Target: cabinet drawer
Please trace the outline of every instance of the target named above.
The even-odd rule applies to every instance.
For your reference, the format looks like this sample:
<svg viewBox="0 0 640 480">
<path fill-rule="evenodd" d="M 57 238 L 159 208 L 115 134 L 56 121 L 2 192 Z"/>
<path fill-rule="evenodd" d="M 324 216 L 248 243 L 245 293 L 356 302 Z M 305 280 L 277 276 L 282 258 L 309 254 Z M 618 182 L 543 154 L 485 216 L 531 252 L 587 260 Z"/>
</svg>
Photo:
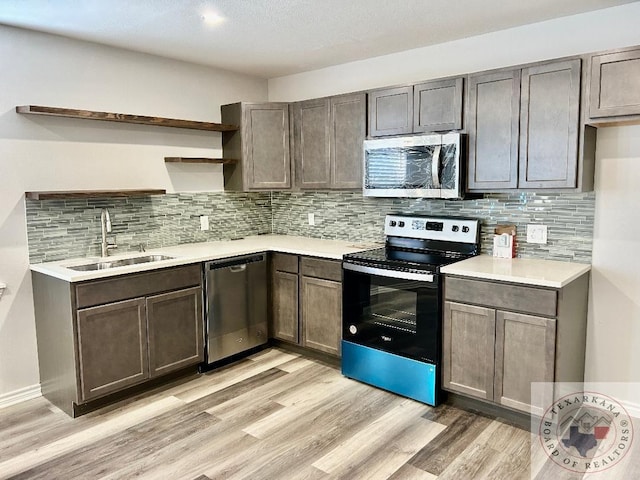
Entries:
<svg viewBox="0 0 640 480">
<path fill-rule="evenodd" d="M 118 277 L 84 283 L 76 286 L 76 300 L 77 308 L 81 308 L 113 302 L 143 296 L 200 285 L 201 281 L 201 264 L 195 264 L 186 266 L 159 270 L 137 274 L 131 274 Z"/>
<path fill-rule="evenodd" d="M 274 271 L 281 271 L 291 273 L 298 273 L 298 256 L 296 255 L 280 253 L 272 253 L 272 263 Z"/>
<path fill-rule="evenodd" d="M 302 275 L 306 276 L 326 279 L 341 282 L 342 280 L 342 267 L 340 261 L 328 260 L 306 257 L 302 257 L 300 267 Z"/>
<path fill-rule="evenodd" d="M 447 277 L 445 281 L 445 299 L 453 301 L 482 305 L 502 309 L 553 317 L 557 315 L 557 291 L 525 286 L 511 285 L 486 281 Z"/>
</svg>

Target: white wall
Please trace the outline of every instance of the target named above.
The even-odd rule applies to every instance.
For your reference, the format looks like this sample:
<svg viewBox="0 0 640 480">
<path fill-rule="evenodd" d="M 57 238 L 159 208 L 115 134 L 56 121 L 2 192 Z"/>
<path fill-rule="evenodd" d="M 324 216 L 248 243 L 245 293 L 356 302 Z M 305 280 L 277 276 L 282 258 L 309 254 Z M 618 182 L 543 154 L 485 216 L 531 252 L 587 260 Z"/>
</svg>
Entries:
<svg viewBox="0 0 640 480">
<path fill-rule="evenodd" d="M 640 411 L 640 384 L 632 385 L 628 382 L 640 382 L 640 224 L 631 223 L 640 219 L 640 127 L 602 128 L 598 133 L 598 149 L 596 195 L 596 226 L 593 257 L 593 284 L 591 288 L 587 348 L 586 380 L 602 382 L 621 382 L 609 392 L 620 400 L 637 405 L 636 411 Z M 269 98 L 273 101 L 293 101 L 479 71 L 506 66 L 640 44 L 640 2 L 483 35 L 452 42 L 269 80 Z"/>
<path fill-rule="evenodd" d="M 640 222 L 640 126 L 628 126 L 598 129 L 596 165 L 596 198 L 591 288 L 590 296 L 586 375 L 588 381 L 601 382 L 636 382 L 611 386 L 610 394 L 634 404 L 640 412 Z"/>
<path fill-rule="evenodd" d="M 239 101 L 262 101 L 267 99 L 267 81 L 210 68 L 9 27 L 0 26 L 0 197 L 0 282 L 9 286 L 0 300 L 0 403 L 16 392 L 39 383 L 24 207 L 24 191 L 82 189 L 164 188 L 170 191 L 201 190 L 213 191 L 222 189 L 222 174 L 219 166 L 165 166 L 163 156 L 219 156 L 221 149 L 220 133 L 15 114 L 15 105 L 32 104 L 219 122 L 221 104 Z"/>
<path fill-rule="evenodd" d="M 486 70 L 490 69 L 631 45 L 640 45 L 640 29 L 637 22 L 640 17 L 640 2 L 505 30 L 445 43 L 326 68 L 310 72 L 269 79 L 269 100 L 274 101 L 293 101 L 418 81 Z"/>
</svg>

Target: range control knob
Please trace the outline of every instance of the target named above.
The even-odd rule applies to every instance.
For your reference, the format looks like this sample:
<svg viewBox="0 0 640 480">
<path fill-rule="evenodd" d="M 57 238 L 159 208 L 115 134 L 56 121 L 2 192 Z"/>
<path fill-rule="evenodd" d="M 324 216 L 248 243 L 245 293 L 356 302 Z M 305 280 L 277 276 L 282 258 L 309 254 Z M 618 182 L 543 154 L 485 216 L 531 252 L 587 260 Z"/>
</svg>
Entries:
<svg viewBox="0 0 640 480">
<path fill-rule="evenodd" d="M 465 233 L 469 232 L 469 227 L 467 226 L 463 226 L 462 228 L 462 232 Z"/>
<path fill-rule="evenodd" d="M 403 227 L 405 226 L 405 222 L 403 221 L 399 221 L 398 224 L 399 227 Z"/>
<path fill-rule="evenodd" d="M 396 221 L 392 220 L 389 223 L 389 224 L 391 227 L 395 227 L 396 225 Z"/>
<path fill-rule="evenodd" d="M 452 231 L 454 232 L 458 232 L 459 230 L 459 226 L 457 225 L 453 225 L 452 227 Z"/>
</svg>

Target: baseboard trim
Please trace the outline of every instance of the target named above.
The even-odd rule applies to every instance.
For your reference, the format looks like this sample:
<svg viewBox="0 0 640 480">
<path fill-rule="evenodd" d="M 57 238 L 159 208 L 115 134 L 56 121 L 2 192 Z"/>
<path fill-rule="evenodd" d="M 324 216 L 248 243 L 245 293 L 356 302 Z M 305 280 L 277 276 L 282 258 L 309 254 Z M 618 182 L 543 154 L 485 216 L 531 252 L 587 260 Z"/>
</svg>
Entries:
<svg viewBox="0 0 640 480">
<path fill-rule="evenodd" d="M 0 395 L 0 409 L 6 407 L 28 400 L 30 400 L 42 396 L 40 383 L 30 386 Z"/>
</svg>

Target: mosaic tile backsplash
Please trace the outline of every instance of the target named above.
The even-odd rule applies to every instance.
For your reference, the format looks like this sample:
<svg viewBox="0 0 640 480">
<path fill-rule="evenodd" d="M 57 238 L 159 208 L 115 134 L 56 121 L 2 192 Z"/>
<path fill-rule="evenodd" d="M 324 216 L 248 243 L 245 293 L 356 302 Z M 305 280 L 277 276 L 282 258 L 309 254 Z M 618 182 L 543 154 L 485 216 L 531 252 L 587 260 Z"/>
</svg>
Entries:
<svg viewBox="0 0 640 480">
<path fill-rule="evenodd" d="M 118 247 L 113 254 L 139 250 L 140 244 L 153 248 L 205 241 L 224 240 L 252 235 L 272 233 L 270 193 L 217 193 L 171 194 L 142 197 L 54 200 L 26 200 L 27 227 L 30 262 L 35 263 L 90 256 L 100 256 L 101 228 L 100 224 L 101 208 L 109 208 L 113 232 L 107 236 L 111 242 L 114 235 Z M 209 215 L 209 231 L 200 231 L 200 215 Z"/>
<path fill-rule="evenodd" d="M 26 201 L 30 262 L 35 263 L 80 257 L 100 255 L 100 213 L 102 208 L 109 208 L 114 232 L 118 252 L 136 251 L 141 243 L 152 248 L 204 241 L 223 240 L 259 234 L 272 233 L 361 242 L 383 241 L 384 216 L 388 213 L 421 213 L 425 214 L 474 217 L 482 220 L 482 253 L 491 254 L 494 227 L 498 224 L 517 224 L 517 256 L 533 257 L 590 263 L 591 259 L 595 202 L 595 193 L 573 194 L 524 193 L 488 194 L 479 199 L 457 201 L 429 199 L 388 199 L 364 197 L 359 192 L 279 192 L 249 193 L 215 192 L 211 193 L 172 194 L 144 197 Z M 527 223 L 548 224 L 548 244 L 526 244 L 526 227 Z M 200 231 L 200 215 L 209 215 L 210 231 Z M 308 213 L 315 213 L 315 226 L 308 226 Z"/>
<path fill-rule="evenodd" d="M 364 197 L 359 193 L 337 193 L 331 192 L 299 193 L 273 192 L 272 203 L 274 233 L 355 241 L 384 241 L 384 218 L 387 213 L 414 213 L 449 216 L 465 216 L 481 219 L 482 253 L 492 254 L 494 227 L 499 224 L 515 224 L 517 228 L 517 257 L 532 257 L 589 263 L 591 259 L 595 202 L 595 193 L 563 194 L 530 193 L 488 194 L 479 199 L 458 201 L 433 199 L 383 198 Z M 528 223 L 544 224 L 548 226 L 548 244 L 526 244 L 526 227 Z M 315 213 L 315 226 L 308 226 L 308 213 Z"/>
</svg>

